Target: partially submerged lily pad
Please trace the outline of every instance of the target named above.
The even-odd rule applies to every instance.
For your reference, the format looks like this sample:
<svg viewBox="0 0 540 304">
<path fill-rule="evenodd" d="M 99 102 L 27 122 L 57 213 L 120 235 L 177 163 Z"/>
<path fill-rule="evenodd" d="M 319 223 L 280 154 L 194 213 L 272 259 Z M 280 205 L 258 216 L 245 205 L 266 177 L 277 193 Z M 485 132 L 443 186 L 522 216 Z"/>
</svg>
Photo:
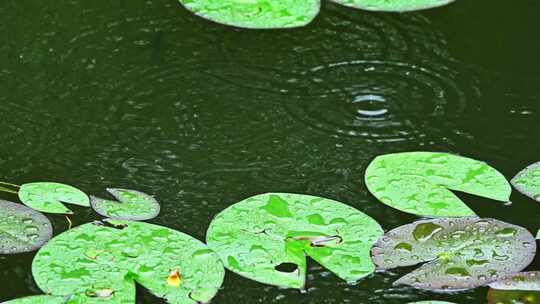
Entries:
<svg viewBox="0 0 540 304">
<path fill-rule="evenodd" d="M 22 184 L 18 194 L 21 201 L 30 208 L 46 213 L 63 214 L 72 214 L 73 212 L 62 204 L 64 203 L 82 206 L 86 207 L 90 207 L 90 201 L 88 196 L 80 190 L 74 187 L 60 183 L 50 182 L 38 182 L 34 183 Z"/>
<path fill-rule="evenodd" d="M 517 290 L 536 291 L 540 291 L 540 271 L 534 271 L 530 272 L 525 272 L 514 274 L 502 279 L 495 282 L 489 284 L 490 288 L 501 290 Z"/>
<path fill-rule="evenodd" d="M 443 6 L 451 3 L 456 0 L 331 0 L 331 1 L 347 6 L 364 10 L 375 11 L 399 12 L 414 11 L 428 9 Z"/>
<path fill-rule="evenodd" d="M 38 249 L 51 238 L 53 232 L 51 222 L 42 214 L 34 210 L 22 205 L 6 201 L 0 200 L 0 254 L 13 254 L 25 252 L 30 252 Z"/>
<path fill-rule="evenodd" d="M 175 304 L 184 304 L 207 303 L 218 291 L 224 279 L 224 269 L 219 257 L 201 242 L 188 235 L 168 228 L 141 222 L 114 221 L 115 228 L 97 223 L 86 224 L 68 231 L 54 238 L 38 252 L 34 260 L 32 270 L 36 283 L 45 293 L 57 296 L 67 296 L 74 295 L 81 299 L 81 303 L 92 303 L 107 300 L 107 303 L 135 303 L 135 282 L 139 283 L 155 295 Z M 169 285 L 169 276 L 174 270 L 182 279 L 178 285 Z"/>
<path fill-rule="evenodd" d="M 487 299 L 489 304 L 536 304 L 540 303 L 540 292 L 536 291 L 531 291 L 509 290 L 504 290 L 490 289 L 488 293 Z"/>
<path fill-rule="evenodd" d="M 108 218 L 124 220 L 148 220 L 156 217 L 160 211 L 160 206 L 154 197 L 138 191 L 126 189 L 108 188 L 107 190 L 117 201 L 103 199 L 91 196 L 91 206 L 97 213 Z"/>
<path fill-rule="evenodd" d="M 284 28 L 300 27 L 310 23 L 318 14 L 320 10 L 320 0 L 240 0 L 179 0 L 185 7 L 197 15 L 215 22 L 228 25 L 245 28 L 261 29 Z"/>
<path fill-rule="evenodd" d="M 518 191 L 531 198 L 539 202 L 540 202 L 540 162 L 538 162 L 529 166 L 517 174 L 511 181 L 513 185 Z"/>
<path fill-rule="evenodd" d="M 374 159 L 367 168 L 365 176 L 365 182 L 370 192 L 381 202 L 399 210 L 421 216 L 432 217 L 448 217 L 475 216 L 475 213 L 450 190 L 459 191 L 508 203 L 511 192 L 511 186 L 503 175 L 493 168 L 483 162 L 468 158 L 445 153 L 421 152 L 407 152 L 380 156 Z"/>
<path fill-rule="evenodd" d="M 1 303 L 2 304 L 74 304 L 76 303 L 70 302 L 68 297 L 64 297 L 52 296 L 42 295 L 44 296 L 32 296 L 16 299 Z"/>
<path fill-rule="evenodd" d="M 305 284 L 306 268 L 306 254 L 347 282 L 354 282 L 372 273 L 375 269 L 369 253 L 371 247 L 383 233 L 378 223 L 367 215 L 345 204 L 328 199 L 306 195 L 273 193 L 254 196 L 231 206 L 216 216 L 210 225 L 207 234 L 207 244 L 219 254 L 226 267 L 236 273 L 253 280 L 268 284 L 291 288 L 303 288 Z"/>
<path fill-rule="evenodd" d="M 395 284 L 409 285 L 418 288 L 437 291 L 442 290 L 446 291 L 468 289 L 488 284 L 506 276 L 520 271 L 530 264 L 536 254 L 536 243 L 534 237 L 524 228 L 492 219 L 473 218 L 454 218 L 418 221 L 395 229 L 385 234 L 372 249 L 373 260 L 379 269 L 388 269 L 425 263 L 421 267 L 397 280 Z"/>
</svg>

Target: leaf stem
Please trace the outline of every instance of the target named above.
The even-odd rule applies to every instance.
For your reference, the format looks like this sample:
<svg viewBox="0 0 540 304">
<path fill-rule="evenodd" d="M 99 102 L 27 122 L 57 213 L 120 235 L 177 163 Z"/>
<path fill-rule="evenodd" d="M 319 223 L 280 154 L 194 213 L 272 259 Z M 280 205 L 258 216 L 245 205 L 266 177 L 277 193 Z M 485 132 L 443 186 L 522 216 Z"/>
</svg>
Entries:
<svg viewBox="0 0 540 304">
<path fill-rule="evenodd" d="M 70 218 L 68 218 L 70 217 L 66 215 L 65 217 L 68 223 L 68 230 L 72 229 L 73 224 Z"/>
<path fill-rule="evenodd" d="M 0 186 L 0 190 L 1 192 L 5 192 L 9 193 L 16 194 L 19 192 L 15 190 L 14 190 L 4 187 Z"/>
<path fill-rule="evenodd" d="M 19 188 L 22 186 L 15 184 L 6 182 L 0 181 L 0 185 L 10 186 L 15 188 Z"/>
</svg>

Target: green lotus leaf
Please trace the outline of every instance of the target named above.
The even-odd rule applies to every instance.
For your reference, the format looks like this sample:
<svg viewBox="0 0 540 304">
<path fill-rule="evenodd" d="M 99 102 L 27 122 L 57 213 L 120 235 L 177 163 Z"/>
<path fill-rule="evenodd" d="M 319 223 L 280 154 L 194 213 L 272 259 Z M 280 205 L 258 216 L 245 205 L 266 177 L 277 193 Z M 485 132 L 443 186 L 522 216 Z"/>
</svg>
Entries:
<svg viewBox="0 0 540 304">
<path fill-rule="evenodd" d="M 360 9 L 364 10 L 375 11 L 399 12 L 414 11 L 428 9 L 443 6 L 451 3 L 456 0 L 330 0 L 332 1 L 346 6 Z"/>
<path fill-rule="evenodd" d="M 160 213 L 160 206 L 154 197 L 138 191 L 125 189 L 108 188 L 107 190 L 117 201 L 103 199 L 92 196 L 90 198 L 92 208 L 101 215 L 112 219 L 127 220 L 136 220 L 140 221 L 147 220 L 154 218 Z"/>
<path fill-rule="evenodd" d="M 86 207 L 90 207 L 90 201 L 88 196 L 80 190 L 74 187 L 60 183 L 48 182 L 37 182 L 22 185 L 18 194 L 21 201 L 30 208 L 46 213 L 63 214 L 72 214 L 73 212 L 62 204 L 64 203 L 82 206 Z"/>
<path fill-rule="evenodd" d="M 367 168 L 365 176 L 365 182 L 369 190 L 377 199 L 385 204 L 402 211 L 426 217 L 448 217 L 475 216 L 475 213 L 450 190 L 459 191 L 508 203 L 511 192 L 511 186 L 502 174 L 485 163 L 472 159 L 445 153 L 421 152 L 407 152 L 380 156 L 374 159 Z"/>
<path fill-rule="evenodd" d="M 505 290 L 540 291 L 540 271 L 533 271 L 531 272 L 524 272 L 511 275 L 505 278 L 503 278 L 495 282 L 488 284 L 492 289 Z"/>
<path fill-rule="evenodd" d="M 536 254 L 536 243 L 533 235 L 524 228 L 492 219 L 482 219 L 475 217 L 425 220 L 399 227 L 385 234 L 372 249 L 373 260 L 379 269 L 388 269 L 425 263 L 419 268 L 397 280 L 396 285 L 404 284 L 422 289 L 440 291 L 449 291 L 473 288 L 487 284 L 522 270 L 530 264 Z"/>
<path fill-rule="evenodd" d="M 54 238 L 37 253 L 32 266 L 32 271 L 37 285 L 47 294 L 58 296 L 67 296 L 74 295 L 84 303 L 135 303 L 135 282 L 139 283 L 155 295 L 175 304 L 185 304 L 206 303 L 215 295 L 223 282 L 224 268 L 217 255 L 201 242 L 186 234 L 164 227 L 141 222 L 113 221 L 112 227 L 99 222 L 87 224 L 72 229 Z"/>
<path fill-rule="evenodd" d="M 50 221 L 42 214 L 23 205 L 1 200 L 0 201 L 0 254 L 13 254 L 25 252 L 30 252 L 38 249 L 52 237 L 53 229 Z"/>
<path fill-rule="evenodd" d="M 210 248 L 217 252 L 228 269 L 244 277 L 267 284 L 291 288 L 303 288 L 305 284 L 306 268 L 306 254 L 347 282 L 354 282 L 372 273 L 375 269 L 369 253 L 371 247 L 383 233 L 378 223 L 367 215 L 345 204 L 325 198 L 296 194 L 271 193 L 254 196 L 231 206 L 217 215 L 211 223 L 207 233 L 207 242 Z"/>
<path fill-rule="evenodd" d="M 45 296 L 32 296 L 16 299 L 1 303 L 2 304 L 75 304 L 75 303 L 68 301 L 70 300 L 66 297 L 48 296 L 43 295 Z"/>
<path fill-rule="evenodd" d="M 528 291 L 508 290 L 504 290 L 490 289 L 488 293 L 488 304 L 536 304 L 540 303 L 540 292 L 536 291 Z"/>
<path fill-rule="evenodd" d="M 518 191 L 531 198 L 539 202 L 540 202 L 540 162 L 538 162 L 529 166 L 517 174 L 511 181 L 513 185 Z"/>
<path fill-rule="evenodd" d="M 185 7 L 197 15 L 215 22 L 228 25 L 245 28 L 261 29 L 284 28 L 290 28 L 303 26 L 311 22 L 318 14 L 320 10 L 320 0 L 304 0 L 300 1 L 296 0 L 179 0 Z"/>
</svg>

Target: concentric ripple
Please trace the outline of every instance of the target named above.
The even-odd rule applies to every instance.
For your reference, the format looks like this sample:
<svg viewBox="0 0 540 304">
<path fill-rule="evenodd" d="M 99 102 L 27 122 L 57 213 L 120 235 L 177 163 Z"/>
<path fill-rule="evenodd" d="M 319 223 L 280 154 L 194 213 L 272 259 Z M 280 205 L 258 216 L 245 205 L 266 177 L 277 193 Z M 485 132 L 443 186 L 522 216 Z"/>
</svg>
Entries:
<svg viewBox="0 0 540 304">
<path fill-rule="evenodd" d="M 428 68 L 423 66 L 400 62 L 366 61 L 350 61 L 330 64 L 314 68 L 305 73 L 303 81 L 312 83 L 308 90 L 283 101 L 288 113 L 297 119 L 314 128 L 332 134 L 356 137 L 383 142 L 391 142 L 418 139 L 441 133 L 440 131 L 451 129 L 455 121 L 466 108 L 468 94 L 457 81 L 458 74 L 448 70 L 443 74 L 434 67 Z M 469 83 L 472 88 L 475 83 Z"/>
<path fill-rule="evenodd" d="M 406 62 L 421 63 L 428 58 L 449 58 L 445 40 L 442 35 L 428 19 L 420 14 L 392 15 L 356 11 L 328 3 L 314 23 L 304 28 L 282 31 L 268 31 L 255 33 L 243 31 L 224 31 L 220 46 L 233 68 L 228 70 L 224 77 L 234 84 L 245 86 L 247 81 L 251 87 L 276 92 L 292 92 L 298 87 L 285 81 L 294 74 L 322 64 L 359 60 L 386 60 Z"/>
</svg>

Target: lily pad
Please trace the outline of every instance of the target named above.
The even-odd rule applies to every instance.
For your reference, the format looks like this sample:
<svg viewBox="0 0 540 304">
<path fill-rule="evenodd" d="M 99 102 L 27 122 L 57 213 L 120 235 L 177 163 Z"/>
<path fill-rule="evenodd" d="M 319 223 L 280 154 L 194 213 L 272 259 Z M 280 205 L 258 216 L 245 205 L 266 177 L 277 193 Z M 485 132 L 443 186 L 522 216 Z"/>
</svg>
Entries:
<svg viewBox="0 0 540 304">
<path fill-rule="evenodd" d="M 539 202 L 540 202 L 540 162 L 538 162 L 529 166 L 517 174 L 511 181 L 514 187 L 519 191 L 525 195 Z"/>
<path fill-rule="evenodd" d="M 540 291 L 540 271 L 535 271 L 531 272 L 524 272 L 516 274 L 510 275 L 510 276 L 489 284 L 490 288 L 501 290 L 517 290 L 536 291 Z"/>
<path fill-rule="evenodd" d="M 124 220 L 148 220 L 156 217 L 160 211 L 160 206 L 154 197 L 138 191 L 126 189 L 107 188 L 107 191 L 118 200 L 116 201 L 103 199 L 91 196 L 91 206 L 97 213 L 108 218 Z"/>
<path fill-rule="evenodd" d="M 197 15 L 212 21 L 223 24 L 228 25 L 245 28 L 261 29 L 284 28 L 290 28 L 303 26 L 311 22 L 319 13 L 321 4 L 319 0 L 240 0 L 179 0 L 185 7 Z"/>
<path fill-rule="evenodd" d="M 72 304 L 73 302 L 70 303 L 69 298 L 65 297 L 50 296 L 44 295 L 42 296 L 31 296 L 12 300 L 5 302 L 1 303 L 4 304 Z"/>
<path fill-rule="evenodd" d="M 375 11 L 399 12 L 414 11 L 423 10 L 443 6 L 449 4 L 456 0 L 331 0 L 331 1 L 347 6 L 364 10 Z"/>
<path fill-rule="evenodd" d="M 111 227 L 98 222 L 83 225 L 70 230 L 54 238 L 38 252 L 34 260 L 32 270 L 37 285 L 47 294 L 58 296 L 76 295 L 84 303 L 96 303 L 105 300 L 109 303 L 135 303 L 135 282 L 139 283 L 155 295 L 175 304 L 184 304 L 207 303 L 218 291 L 224 279 L 224 268 L 217 255 L 201 242 L 186 234 L 164 227 L 141 222 L 113 221 Z M 175 284 L 171 284 L 171 274 L 177 276 Z"/>
<path fill-rule="evenodd" d="M 448 217 L 475 216 L 475 213 L 450 190 L 459 191 L 508 203 L 511 192 L 511 186 L 503 175 L 493 168 L 483 162 L 468 158 L 445 153 L 421 152 L 407 152 L 379 156 L 372 161 L 366 171 L 365 182 L 370 192 L 379 200 L 385 204 L 405 212 L 428 217 Z"/>
<path fill-rule="evenodd" d="M 345 204 L 328 199 L 312 196 L 295 194 L 272 193 L 254 196 L 231 206 L 217 215 L 211 223 L 207 233 L 207 242 L 210 248 L 217 252 L 228 269 L 244 277 L 267 284 L 291 288 L 303 288 L 305 284 L 306 268 L 306 254 L 345 281 L 354 282 L 374 272 L 375 268 L 369 253 L 371 247 L 384 232 L 378 223 L 367 215 Z"/>
<path fill-rule="evenodd" d="M 18 194 L 21 201 L 30 208 L 46 213 L 61 214 L 72 214 L 73 212 L 62 204 L 64 203 L 82 206 L 86 207 L 90 207 L 90 201 L 88 196 L 80 190 L 74 187 L 60 183 L 48 182 L 37 182 L 22 185 Z"/>
<path fill-rule="evenodd" d="M 467 289 L 485 285 L 514 273 L 519 272 L 530 264 L 536 254 L 536 243 L 534 237 L 524 228 L 492 219 L 482 219 L 474 217 L 470 218 L 451 218 L 419 221 L 395 229 L 385 234 L 372 249 L 373 260 L 379 269 L 388 269 L 425 263 L 419 268 L 396 281 L 396 285 L 404 284 L 423 289 L 439 291 L 449 291 Z"/>
<path fill-rule="evenodd" d="M 536 291 L 500 290 L 494 289 L 490 289 L 488 293 L 488 304 L 536 304 L 540 303 L 540 292 Z"/>
<path fill-rule="evenodd" d="M 25 252 L 30 252 L 38 249 L 52 237 L 53 229 L 50 221 L 42 214 L 36 211 L 22 205 L 6 201 L 0 200 L 0 254 L 13 254 Z"/>
</svg>

